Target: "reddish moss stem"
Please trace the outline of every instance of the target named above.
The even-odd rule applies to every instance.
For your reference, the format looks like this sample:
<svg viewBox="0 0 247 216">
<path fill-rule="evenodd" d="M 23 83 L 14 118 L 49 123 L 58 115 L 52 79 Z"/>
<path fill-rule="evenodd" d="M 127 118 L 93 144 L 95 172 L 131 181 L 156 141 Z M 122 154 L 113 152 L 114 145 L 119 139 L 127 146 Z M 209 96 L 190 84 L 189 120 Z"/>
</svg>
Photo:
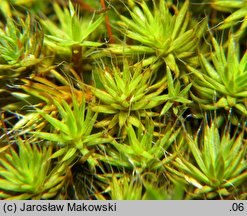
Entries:
<svg viewBox="0 0 247 216">
<path fill-rule="evenodd" d="M 109 38 L 109 42 L 112 43 L 114 43 L 114 41 L 113 37 L 110 23 L 108 15 L 105 16 L 105 21 L 108 34 Z M 101 5 L 103 10 L 106 10 L 107 9 L 105 3 L 105 1 L 104 0 L 100 0 Z"/>
</svg>

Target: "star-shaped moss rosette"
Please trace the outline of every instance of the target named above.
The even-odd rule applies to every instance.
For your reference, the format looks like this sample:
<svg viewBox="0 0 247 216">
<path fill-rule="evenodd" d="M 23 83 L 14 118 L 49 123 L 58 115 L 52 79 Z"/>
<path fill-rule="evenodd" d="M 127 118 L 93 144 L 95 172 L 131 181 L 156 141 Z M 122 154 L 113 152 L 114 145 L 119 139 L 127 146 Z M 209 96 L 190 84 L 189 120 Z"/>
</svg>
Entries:
<svg viewBox="0 0 247 216">
<path fill-rule="evenodd" d="M 161 171 L 164 169 L 164 165 L 169 163 L 175 158 L 175 154 L 173 155 L 168 152 L 168 150 L 176 141 L 181 129 L 171 125 L 172 124 L 168 124 L 162 127 L 161 131 L 157 132 L 154 128 L 154 122 L 150 118 L 146 118 L 144 126 L 146 127 L 144 132 L 140 127 L 137 129 L 130 124 L 126 126 L 127 135 L 125 139 L 121 141 L 116 140 L 112 140 L 111 143 L 112 146 L 108 147 L 102 146 L 102 152 L 105 152 L 105 155 L 98 156 L 99 160 L 103 161 L 113 166 L 124 169 L 130 170 L 138 174 L 150 171 Z"/>
<path fill-rule="evenodd" d="M 104 19 L 102 15 L 97 19 L 93 22 L 94 16 L 90 20 L 86 17 L 81 18 L 78 11 L 74 7 L 70 0 L 69 3 L 69 8 L 65 7 L 63 9 L 56 3 L 53 4 L 55 13 L 58 19 L 58 25 L 50 19 L 45 20 L 41 19 L 40 21 L 44 28 L 48 32 L 45 35 L 45 44 L 49 49 L 49 47 L 56 52 L 69 55 L 83 54 L 81 52 L 82 47 L 93 48 L 103 45 L 101 42 L 89 41 L 89 36 L 93 34 L 100 25 Z M 83 57 L 87 56 L 92 50 L 89 49 L 88 51 L 84 50 Z M 82 56 L 78 57 L 81 58 Z"/>
<path fill-rule="evenodd" d="M 52 127 L 51 132 L 43 131 L 33 131 L 29 132 L 35 137 L 33 138 L 38 137 L 46 140 L 54 142 L 60 149 L 54 154 L 52 158 L 61 157 L 61 162 L 69 161 L 71 158 L 78 157 L 82 156 L 82 160 L 87 160 L 93 169 L 98 164 L 97 159 L 92 157 L 91 155 L 94 150 L 96 145 L 99 145 L 110 142 L 113 139 L 104 132 L 106 131 L 94 132 L 93 129 L 97 119 L 98 114 L 93 112 L 86 103 L 85 98 L 83 95 L 80 101 L 73 95 L 71 104 L 69 103 L 62 99 L 62 100 L 53 99 L 53 103 L 57 108 L 59 115 L 54 117 L 52 114 L 48 114 L 43 110 L 36 110 Z"/>
<path fill-rule="evenodd" d="M 203 54 L 199 54 L 201 69 L 196 69 L 189 66 L 187 67 L 191 70 L 192 74 L 193 87 L 191 92 L 191 96 L 194 101 L 198 103 L 201 108 L 209 110 L 213 110 L 221 108 L 224 108 L 228 110 L 234 107 L 242 114 L 247 115 L 247 106 L 246 102 L 247 90 L 247 84 L 246 80 L 247 74 L 247 51 L 240 59 L 239 48 L 237 46 L 233 35 L 231 35 L 228 42 L 228 50 L 226 55 L 224 47 L 218 43 L 215 38 L 212 38 L 212 42 L 214 50 L 211 51 L 209 60 Z"/>
<path fill-rule="evenodd" d="M 120 15 L 121 21 L 118 23 L 123 34 L 127 37 L 132 39 L 135 45 L 123 44 L 122 45 L 116 44 L 110 45 L 106 52 L 119 54 L 123 54 L 132 56 L 137 55 L 137 58 L 144 58 L 143 65 L 154 64 L 160 65 L 161 62 L 165 62 L 166 64 L 176 75 L 178 77 L 180 72 L 179 65 L 183 62 L 191 63 L 197 66 L 196 53 L 196 49 L 199 43 L 199 40 L 203 34 L 206 26 L 206 19 L 200 23 L 195 23 L 190 16 L 188 11 L 189 1 L 185 1 L 185 2 L 179 11 L 174 5 L 175 10 L 174 14 L 171 13 L 165 1 L 160 0 L 157 4 L 153 2 L 153 10 L 149 8 L 149 7 L 145 1 L 138 3 L 138 5 L 129 10 L 130 17 Z"/>
<path fill-rule="evenodd" d="M 37 143 L 33 144 L 29 143 L 27 140 L 23 140 L 20 138 L 16 138 L 16 142 L 18 146 L 18 152 L 11 147 L 6 152 L 4 155 L 1 155 L 0 162 L 0 190 L 1 188 L 0 197 L 2 199 L 10 199 L 15 200 L 20 199 L 24 200 L 31 199 L 50 199 L 55 197 L 63 186 L 66 178 L 66 173 L 67 165 L 60 163 L 59 166 L 53 166 L 50 159 L 52 155 L 52 146 L 46 147 L 48 146 L 39 147 Z"/>
<path fill-rule="evenodd" d="M 154 72 L 151 68 L 143 68 L 141 63 L 138 65 L 130 65 L 128 61 L 124 59 L 123 69 L 113 65 L 112 68 L 108 68 L 103 65 L 103 68 L 98 68 L 97 73 L 96 73 L 103 88 L 95 87 L 91 87 L 92 94 L 98 99 L 93 103 L 90 104 L 93 111 L 105 114 L 104 119 L 96 123 L 96 127 L 107 127 L 108 129 L 119 128 L 123 128 L 129 124 L 139 127 L 144 128 L 140 119 L 142 117 L 149 115 L 155 115 L 155 113 L 150 112 L 151 109 L 158 106 L 164 102 L 163 98 L 158 99 L 158 97 L 167 87 L 166 76 L 162 77 L 158 82 L 154 82 L 152 77 Z"/>
<path fill-rule="evenodd" d="M 229 131 L 229 125 L 224 129 L 222 137 L 215 121 L 210 124 L 206 123 L 203 129 L 203 135 L 201 136 L 199 132 L 201 128 L 195 136 L 193 136 L 186 132 L 185 139 L 196 162 L 193 162 L 190 158 L 186 159 L 183 155 L 178 154 L 178 156 L 173 163 L 176 169 L 166 166 L 166 167 L 171 173 L 184 179 L 196 188 L 189 199 L 194 198 L 201 198 L 205 195 L 209 200 L 218 196 L 223 197 L 235 193 L 237 187 L 247 180 L 247 175 L 246 146 L 246 141 L 242 132 L 231 137 Z"/>
<path fill-rule="evenodd" d="M 9 79 L 21 76 L 27 72 L 30 72 L 31 68 L 39 63 L 42 60 L 39 57 L 43 42 L 43 33 L 38 24 L 29 14 L 24 22 L 21 18 L 18 22 L 10 18 L 7 19 L 7 23 L 4 29 L 0 29 L 0 79 Z"/>
</svg>

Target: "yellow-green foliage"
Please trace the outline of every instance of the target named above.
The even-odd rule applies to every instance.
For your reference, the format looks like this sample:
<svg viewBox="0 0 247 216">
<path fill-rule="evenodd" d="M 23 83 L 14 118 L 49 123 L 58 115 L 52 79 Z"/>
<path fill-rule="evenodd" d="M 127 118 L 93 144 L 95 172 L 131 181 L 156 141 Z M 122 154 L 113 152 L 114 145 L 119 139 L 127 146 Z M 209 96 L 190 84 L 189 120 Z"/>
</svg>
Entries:
<svg viewBox="0 0 247 216">
<path fill-rule="evenodd" d="M 247 162 L 246 155 L 247 79 L 246 26 L 246 1 L 203 0 L 197 3 L 187 0 L 149 0 L 105 1 L 106 7 L 99 1 L 51 1 L 47 0 L 17 1 L 0 0 L 0 199 L 7 199 L 203 199 L 246 199 Z"/>
</svg>

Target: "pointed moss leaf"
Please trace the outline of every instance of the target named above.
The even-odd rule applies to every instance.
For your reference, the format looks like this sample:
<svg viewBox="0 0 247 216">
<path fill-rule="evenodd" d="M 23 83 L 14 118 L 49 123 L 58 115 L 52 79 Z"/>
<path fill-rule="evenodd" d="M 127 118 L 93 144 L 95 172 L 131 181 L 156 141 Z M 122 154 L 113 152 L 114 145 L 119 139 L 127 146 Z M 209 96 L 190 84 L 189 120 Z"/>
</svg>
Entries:
<svg viewBox="0 0 247 216">
<path fill-rule="evenodd" d="M 120 111 L 119 114 L 119 126 L 122 127 L 124 126 L 128 117 L 128 113 L 126 112 L 124 112 Z"/>
<path fill-rule="evenodd" d="M 241 184 L 242 182 L 246 181 L 247 177 L 247 172 L 243 172 L 243 173 L 239 175 L 236 177 L 232 178 L 226 182 L 226 183 L 221 186 L 223 187 L 232 187 L 232 185 L 237 186 Z"/>
<path fill-rule="evenodd" d="M 60 149 L 54 153 L 53 153 L 49 159 L 53 159 L 61 156 L 65 154 L 67 150 L 66 148 L 62 148 Z"/>
<path fill-rule="evenodd" d="M 85 40 L 79 44 L 80 46 L 91 47 L 98 47 L 104 45 L 104 43 L 99 42 L 85 41 Z"/>
<path fill-rule="evenodd" d="M 164 107 L 163 107 L 160 114 L 161 116 L 166 114 L 171 107 L 172 107 L 173 103 L 173 102 L 168 101 L 168 103 L 167 101 Z"/>
<path fill-rule="evenodd" d="M 242 73 L 246 72 L 244 73 L 247 73 L 247 52 L 246 50 L 243 56 L 240 61 L 239 68 L 240 72 Z"/>
<path fill-rule="evenodd" d="M 247 13 L 247 8 L 246 6 L 242 8 L 233 13 L 224 20 L 224 23 L 229 23 L 234 21 L 245 17 Z M 222 25 L 220 28 L 223 29 Z"/>
<path fill-rule="evenodd" d="M 181 48 L 184 48 L 185 45 L 189 45 L 187 44 L 192 41 L 194 38 L 193 39 L 194 34 L 194 30 L 192 29 L 188 31 L 187 31 L 179 36 L 176 40 L 173 41 L 172 45 L 169 50 L 169 51 L 178 50 Z M 187 48 L 186 50 L 188 50 Z"/>
<path fill-rule="evenodd" d="M 200 57 L 200 61 L 201 60 L 203 65 L 205 68 L 208 75 L 212 78 L 219 82 L 220 82 L 220 77 L 219 75 L 206 59 L 201 53 Z"/>
<path fill-rule="evenodd" d="M 202 158 L 202 154 L 195 141 L 193 141 L 191 137 L 188 135 L 187 134 L 186 138 L 190 148 L 197 163 L 200 168 L 203 172 L 203 173 L 207 173 L 207 169 Z"/>
<path fill-rule="evenodd" d="M 243 152 L 239 152 L 239 154 L 235 156 L 233 160 L 231 162 L 226 168 L 224 175 L 225 178 L 228 179 L 234 176 L 240 174 L 236 172 L 239 172 L 239 168 L 241 165 L 243 158 Z M 241 173 L 241 170 L 240 171 Z"/>
<path fill-rule="evenodd" d="M 93 89 L 93 92 L 95 95 L 97 97 L 105 103 L 109 105 L 110 105 L 110 104 L 115 102 L 113 97 L 106 92 L 102 90 L 98 89 Z"/>
<path fill-rule="evenodd" d="M 88 26 L 85 30 L 83 36 L 84 37 L 80 40 L 83 41 L 91 34 L 91 33 L 95 31 L 95 29 L 99 27 L 99 25 L 103 22 L 104 18 L 103 16 L 100 16 L 97 20 L 93 22 L 93 21 L 90 22 Z"/>
<path fill-rule="evenodd" d="M 75 156 L 77 149 L 78 148 L 69 148 L 64 156 L 61 161 L 62 162 L 66 161 L 70 159 Z"/>
<path fill-rule="evenodd" d="M 225 162 L 224 158 L 220 153 L 216 160 L 215 165 L 216 163 L 215 168 L 216 177 L 220 183 L 223 181 L 225 170 Z"/>
<path fill-rule="evenodd" d="M 63 123 L 55 118 L 52 117 L 48 114 L 42 111 L 39 111 L 38 109 L 38 113 L 42 115 L 54 128 L 57 128 L 67 134 L 70 134 L 70 131 L 67 125 Z"/>
<path fill-rule="evenodd" d="M 190 162 L 184 161 L 184 163 L 187 167 L 188 170 L 189 168 L 189 172 L 192 177 L 193 175 L 193 178 L 199 181 L 201 181 L 205 183 L 206 184 L 210 184 L 210 182 L 208 178 L 205 174 L 205 173 L 200 170 L 195 166 L 191 163 Z"/>
<path fill-rule="evenodd" d="M 183 23 L 188 9 L 189 3 L 190 2 L 186 0 L 181 9 L 179 12 L 178 17 L 177 15 L 176 20 L 172 35 L 173 40 L 174 39 L 178 36 L 179 32 L 180 29 Z"/>
<path fill-rule="evenodd" d="M 30 133 L 35 135 L 39 137 L 47 140 L 56 142 L 61 143 L 65 143 L 71 139 L 69 138 L 63 137 L 60 135 L 59 134 L 55 134 L 47 132 L 40 132 L 36 131 L 38 132 L 33 131 L 35 132 L 30 132 Z"/>
<path fill-rule="evenodd" d="M 175 73 L 175 77 L 178 77 L 179 75 L 179 69 L 176 62 L 174 55 L 170 53 L 170 54 L 167 55 L 169 56 L 164 57 L 164 60 L 169 68 Z"/>
</svg>

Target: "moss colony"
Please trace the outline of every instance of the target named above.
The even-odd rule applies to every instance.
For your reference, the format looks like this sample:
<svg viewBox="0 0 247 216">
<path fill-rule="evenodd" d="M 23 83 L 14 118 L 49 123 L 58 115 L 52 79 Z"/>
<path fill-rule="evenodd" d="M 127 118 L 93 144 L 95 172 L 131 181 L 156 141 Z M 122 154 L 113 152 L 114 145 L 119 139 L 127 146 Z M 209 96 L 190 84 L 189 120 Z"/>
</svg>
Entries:
<svg viewBox="0 0 247 216">
<path fill-rule="evenodd" d="M 0 0 L 0 7 L 0 199 L 128 199 L 247 199 L 246 121 L 247 111 L 247 54 L 246 50 L 247 0 L 206 0 L 202 1 L 190 0 L 140 0 L 78 1 Z"/>
</svg>

